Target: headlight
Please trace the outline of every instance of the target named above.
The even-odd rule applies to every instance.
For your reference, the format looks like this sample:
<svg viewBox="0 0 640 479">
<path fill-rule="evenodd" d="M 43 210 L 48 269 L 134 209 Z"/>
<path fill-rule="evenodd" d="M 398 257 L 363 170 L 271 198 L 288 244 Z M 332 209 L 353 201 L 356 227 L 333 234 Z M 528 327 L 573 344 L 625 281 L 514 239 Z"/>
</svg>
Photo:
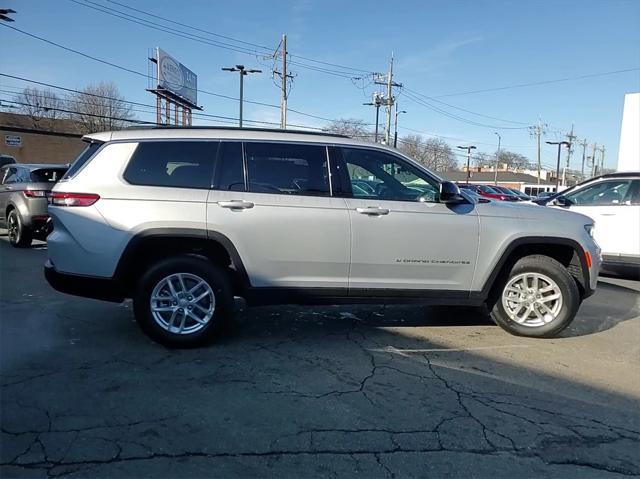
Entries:
<svg viewBox="0 0 640 479">
<path fill-rule="evenodd" d="M 584 227 L 588 234 L 593 238 L 593 234 L 595 225 L 593 224 L 586 224 L 588 225 L 584 225 Z"/>
</svg>

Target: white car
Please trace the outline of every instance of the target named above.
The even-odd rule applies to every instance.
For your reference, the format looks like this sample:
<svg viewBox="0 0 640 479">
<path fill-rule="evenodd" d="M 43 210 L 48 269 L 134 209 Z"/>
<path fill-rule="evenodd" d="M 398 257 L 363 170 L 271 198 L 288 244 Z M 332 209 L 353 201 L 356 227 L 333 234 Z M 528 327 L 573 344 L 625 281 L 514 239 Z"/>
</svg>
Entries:
<svg viewBox="0 0 640 479">
<path fill-rule="evenodd" d="M 640 268 L 640 172 L 629 172 L 604 175 L 582 184 L 555 198 L 549 205 L 581 213 L 590 217 L 595 221 L 594 237 L 601 248 L 605 267 L 613 267 L 620 266 Z"/>
</svg>

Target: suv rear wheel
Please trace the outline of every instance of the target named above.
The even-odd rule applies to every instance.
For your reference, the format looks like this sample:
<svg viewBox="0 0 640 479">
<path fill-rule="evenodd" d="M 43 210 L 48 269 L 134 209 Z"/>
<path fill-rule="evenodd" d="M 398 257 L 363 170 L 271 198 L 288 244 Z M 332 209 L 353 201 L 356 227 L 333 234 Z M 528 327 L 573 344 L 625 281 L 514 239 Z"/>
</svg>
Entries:
<svg viewBox="0 0 640 479">
<path fill-rule="evenodd" d="M 562 264 L 552 258 L 542 255 L 532 255 L 519 259 L 513 267 L 506 282 L 498 294 L 491 315 L 495 322 L 505 330 L 516 335 L 534 337 L 551 337 L 556 335 L 568 326 L 574 318 L 580 305 L 580 295 L 575 281 Z"/>
<path fill-rule="evenodd" d="M 199 345 L 216 333 L 233 312 L 233 298 L 230 281 L 224 270 L 204 257 L 193 255 L 184 255 L 159 261 L 140 278 L 134 297 L 134 310 L 136 318 L 144 332 L 157 342 L 170 346 L 180 346 L 184 347 Z"/>
<path fill-rule="evenodd" d="M 10 244 L 15 247 L 24 248 L 28 247 L 31 245 L 33 237 L 32 232 L 24 223 L 19 213 L 16 209 L 12 209 L 7 216 L 7 224 L 8 236 Z"/>
</svg>

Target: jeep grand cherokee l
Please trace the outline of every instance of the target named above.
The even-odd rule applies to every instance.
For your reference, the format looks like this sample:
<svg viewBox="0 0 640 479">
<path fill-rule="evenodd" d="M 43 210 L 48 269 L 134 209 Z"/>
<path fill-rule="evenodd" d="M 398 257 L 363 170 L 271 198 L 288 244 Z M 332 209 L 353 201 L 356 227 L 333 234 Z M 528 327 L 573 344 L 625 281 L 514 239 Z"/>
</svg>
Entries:
<svg viewBox="0 0 640 479">
<path fill-rule="evenodd" d="M 573 321 L 582 300 L 594 292 L 601 255 L 591 235 L 594 223 L 584 215 L 516 203 L 480 202 L 393 149 L 336 135 L 229 128 L 149 128 L 87 135 L 89 146 L 51 193 L 49 211 L 55 227 L 48 239 L 48 258 L 44 273 L 52 286 L 62 292 L 118 302 L 132 297 L 136 319 L 144 331 L 160 343 L 184 345 L 199 343 L 213 335 L 233 312 L 233 296 L 243 296 L 249 305 L 266 304 L 411 303 L 489 306 L 494 321 L 513 334 L 538 337 L 555 335 Z"/>
</svg>

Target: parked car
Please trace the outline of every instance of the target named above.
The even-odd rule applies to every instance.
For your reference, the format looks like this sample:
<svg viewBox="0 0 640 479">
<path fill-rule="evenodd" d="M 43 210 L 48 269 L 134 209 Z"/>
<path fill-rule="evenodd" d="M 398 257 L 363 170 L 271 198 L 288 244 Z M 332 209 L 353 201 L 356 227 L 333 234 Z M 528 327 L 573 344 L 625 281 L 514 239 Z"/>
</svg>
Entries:
<svg viewBox="0 0 640 479">
<path fill-rule="evenodd" d="M 532 197 L 515 188 L 508 188 L 511 192 L 523 201 L 531 201 Z"/>
<path fill-rule="evenodd" d="M 590 217 L 595 221 L 594 237 L 601 248 L 605 267 L 614 269 L 621 266 L 635 268 L 637 274 L 640 267 L 640 172 L 626 172 L 603 175 L 587 181 L 578 186 L 562 192 L 546 204 L 550 206 L 580 213 Z"/>
<path fill-rule="evenodd" d="M 34 239 L 44 240 L 51 229 L 47 207 L 47 195 L 54 185 L 65 173 L 68 169 L 67 165 L 33 164 L 9 164 L 0 168 L 0 226 L 7 228 L 9 241 L 12 246 L 19 247 L 29 247 Z"/>
<path fill-rule="evenodd" d="M 91 134 L 84 138 L 91 143 L 51 192 L 49 210 L 55 226 L 49 237 L 45 276 L 52 286 L 62 292 L 118 302 L 131 297 L 137 322 L 153 339 L 166 344 L 195 345 L 212 336 L 233 313 L 233 296 L 245 297 L 248 305 L 270 304 L 407 303 L 487 306 L 495 322 L 513 334 L 537 337 L 553 336 L 572 322 L 582 300 L 595 291 L 600 260 L 599 250 L 591 236 L 593 221 L 583 215 L 525 204 L 478 201 L 396 150 L 335 135 L 273 130 L 215 128 L 154 128 Z M 375 181 L 374 192 L 360 186 L 362 180 Z"/>
<path fill-rule="evenodd" d="M 522 200 L 518 194 L 514 193 L 514 191 L 509 188 L 504 187 L 495 185 L 490 187 L 500 193 L 502 193 L 508 197 L 508 201 L 522 201 Z"/>
<path fill-rule="evenodd" d="M 473 191 L 480 196 L 491 199 L 502 201 L 508 201 L 511 196 L 495 190 L 489 186 L 483 185 L 460 183 L 458 183 L 457 186 L 462 189 L 469 190 Z"/>
<path fill-rule="evenodd" d="M 15 164 L 16 162 L 15 158 L 13 156 L 9 155 L 2 154 L 1 156 L 0 154 L 0 168 L 3 166 L 10 164 Z"/>
</svg>

